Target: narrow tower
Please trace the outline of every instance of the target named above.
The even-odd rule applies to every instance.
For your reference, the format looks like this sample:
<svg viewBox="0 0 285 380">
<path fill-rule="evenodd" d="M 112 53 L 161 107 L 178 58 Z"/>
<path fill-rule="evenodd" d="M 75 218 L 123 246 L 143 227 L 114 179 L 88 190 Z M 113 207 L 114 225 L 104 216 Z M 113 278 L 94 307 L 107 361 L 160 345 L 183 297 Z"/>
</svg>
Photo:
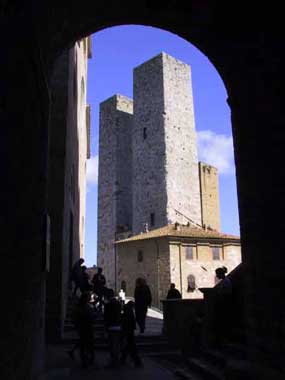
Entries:
<svg viewBox="0 0 285 380">
<path fill-rule="evenodd" d="M 115 95 L 100 104 L 99 148 L 99 167 L 98 190 L 98 266 L 103 267 L 108 282 L 107 285 L 113 288 L 115 287 L 116 259 L 116 253 L 114 245 L 117 233 L 131 229 L 132 219 L 132 144 L 131 144 L 133 113 L 133 103 L 131 99 L 121 95 Z"/>
<path fill-rule="evenodd" d="M 202 223 L 205 227 L 209 227 L 215 230 L 220 231 L 220 219 L 219 196 L 218 171 L 215 167 L 199 161 L 199 171 L 200 183 L 201 201 Z"/>
<path fill-rule="evenodd" d="M 190 221 L 201 225 L 201 210 L 196 139 L 190 70 L 188 65 L 164 53 L 158 55 L 134 69 L 134 115 L 133 138 L 133 233 L 136 234 L 142 231 L 146 222 L 150 229 L 160 227 L 170 223 L 178 222 L 183 223 Z"/>
</svg>

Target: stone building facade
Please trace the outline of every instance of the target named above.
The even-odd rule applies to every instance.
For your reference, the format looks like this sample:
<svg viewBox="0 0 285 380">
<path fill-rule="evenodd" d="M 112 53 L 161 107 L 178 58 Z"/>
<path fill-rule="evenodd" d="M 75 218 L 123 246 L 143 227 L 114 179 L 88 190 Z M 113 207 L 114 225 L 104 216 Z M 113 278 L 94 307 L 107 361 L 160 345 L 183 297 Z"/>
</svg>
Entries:
<svg viewBox="0 0 285 380">
<path fill-rule="evenodd" d="M 116 95 L 101 103 L 100 112 L 98 218 L 98 265 L 104 268 L 109 286 L 115 287 L 117 266 L 114 242 L 122 232 L 135 235 L 147 229 L 153 229 L 177 222 L 183 224 L 189 223 L 201 227 L 202 221 L 210 227 L 219 229 L 219 215 L 217 170 L 207 165 L 208 170 L 216 174 L 208 175 L 206 182 L 205 176 L 199 176 L 191 76 L 191 71 L 188 65 L 163 52 L 134 69 L 134 101 L 121 95 Z"/>
<path fill-rule="evenodd" d="M 67 50 L 57 59 L 54 71 L 51 92 L 51 128 L 49 150 L 48 213 L 50 221 L 50 252 L 46 294 L 46 336 L 49 341 L 57 340 L 62 336 L 69 285 L 69 275 L 72 264 L 80 257 L 84 257 L 84 229 L 86 186 L 86 168 L 87 160 L 90 156 L 90 110 L 86 103 L 87 64 L 91 53 L 90 38 L 85 38 L 75 43 L 74 47 Z"/>
<path fill-rule="evenodd" d="M 167 226 L 134 236 L 117 242 L 118 270 L 117 289 L 123 285 L 126 289 L 126 295 L 132 297 L 134 293 L 135 282 L 138 277 L 145 278 L 150 287 L 153 298 L 153 305 L 159 308 L 161 307 L 160 301 L 166 297 L 171 283 L 175 283 L 183 298 L 203 298 L 203 294 L 198 288 L 211 287 L 215 285 L 215 269 L 222 266 L 226 266 L 229 272 L 241 263 L 241 255 L 240 240 L 238 236 L 223 234 L 217 231 L 198 228 L 176 224 L 172 224 Z"/>
</svg>

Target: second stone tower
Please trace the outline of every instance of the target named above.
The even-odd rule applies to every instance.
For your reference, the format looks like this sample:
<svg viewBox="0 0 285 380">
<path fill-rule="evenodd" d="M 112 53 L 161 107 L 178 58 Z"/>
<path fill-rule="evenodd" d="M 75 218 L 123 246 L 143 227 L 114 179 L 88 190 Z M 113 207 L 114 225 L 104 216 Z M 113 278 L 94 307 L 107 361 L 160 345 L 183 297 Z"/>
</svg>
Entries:
<svg viewBox="0 0 285 380">
<path fill-rule="evenodd" d="M 133 234 L 141 233 L 147 226 L 151 229 L 161 227 L 171 223 L 178 222 L 184 224 L 188 222 L 201 225 L 201 206 L 199 184 L 197 149 L 190 67 L 186 64 L 164 53 L 158 55 L 134 69 L 134 115 L 132 152 L 133 152 Z"/>
</svg>

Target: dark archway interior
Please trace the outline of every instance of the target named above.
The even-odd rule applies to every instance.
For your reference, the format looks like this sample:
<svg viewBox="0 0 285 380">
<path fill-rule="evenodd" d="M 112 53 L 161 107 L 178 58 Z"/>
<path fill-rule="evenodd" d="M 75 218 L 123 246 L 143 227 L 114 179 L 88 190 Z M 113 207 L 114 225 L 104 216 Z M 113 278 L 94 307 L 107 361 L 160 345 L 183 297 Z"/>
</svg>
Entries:
<svg viewBox="0 0 285 380">
<path fill-rule="evenodd" d="M 284 67 L 284 31 L 265 28 L 271 20 L 278 26 L 278 14 L 282 13 L 277 5 L 274 10 L 264 6 L 244 9 L 243 5 L 193 1 L 181 2 L 170 0 L 161 4 L 148 1 L 132 2 L 96 2 L 89 0 L 82 3 L 76 0 L 67 2 L 3 2 L 0 9 L 2 44 L 0 63 L 1 67 L 0 106 L 1 130 L 0 149 L 2 169 L 1 193 L 1 229 L 2 235 L 1 254 L 3 270 L 2 287 L 5 291 L 3 300 L 4 320 L 2 326 L 1 379 L 32 379 L 42 370 L 44 357 L 45 295 L 47 275 L 44 269 L 45 252 L 44 244 L 45 238 L 43 224 L 48 206 L 48 149 L 50 118 L 51 75 L 56 57 L 77 40 L 105 27 L 126 24 L 152 25 L 172 32 L 186 39 L 203 51 L 219 72 L 227 88 L 232 117 L 244 270 L 246 315 L 247 319 L 247 341 L 252 350 L 248 359 L 250 363 L 263 362 L 268 368 L 272 366 L 284 371 L 284 302 L 283 289 L 285 264 L 284 223 L 283 218 L 285 206 L 284 149 L 284 90 L 285 86 Z"/>
</svg>

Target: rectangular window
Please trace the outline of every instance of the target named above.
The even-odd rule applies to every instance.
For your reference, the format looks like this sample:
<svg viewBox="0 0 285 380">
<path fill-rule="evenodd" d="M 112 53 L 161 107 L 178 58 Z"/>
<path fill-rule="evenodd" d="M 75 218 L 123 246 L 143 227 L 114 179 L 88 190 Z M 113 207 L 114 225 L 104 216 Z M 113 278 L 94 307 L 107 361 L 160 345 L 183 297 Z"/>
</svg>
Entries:
<svg viewBox="0 0 285 380">
<path fill-rule="evenodd" d="M 155 225 L 155 213 L 151 213 L 150 216 L 150 225 L 153 226 Z"/>
<path fill-rule="evenodd" d="M 145 126 L 143 129 L 143 139 L 146 139 L 147 137 L 147 129 Z"/>
<path fill-rule="evenodd" d="M 144 251 L 140 250 L 137 252 L 137 256 L 138 262 L 142 262 L 143 260 L 143 252 Z"/>
<path fill-rule="evenodd" d="M 220 247 L 212 247 L 212 252 L 213 260 L 220 260 Z"/>
<path fill-rule="evenodd" d="M 185 257 L 187 261 L 189 260 L 193 260 L 193 247 L 189 246 L 185 247 Z"/>
</svg>

